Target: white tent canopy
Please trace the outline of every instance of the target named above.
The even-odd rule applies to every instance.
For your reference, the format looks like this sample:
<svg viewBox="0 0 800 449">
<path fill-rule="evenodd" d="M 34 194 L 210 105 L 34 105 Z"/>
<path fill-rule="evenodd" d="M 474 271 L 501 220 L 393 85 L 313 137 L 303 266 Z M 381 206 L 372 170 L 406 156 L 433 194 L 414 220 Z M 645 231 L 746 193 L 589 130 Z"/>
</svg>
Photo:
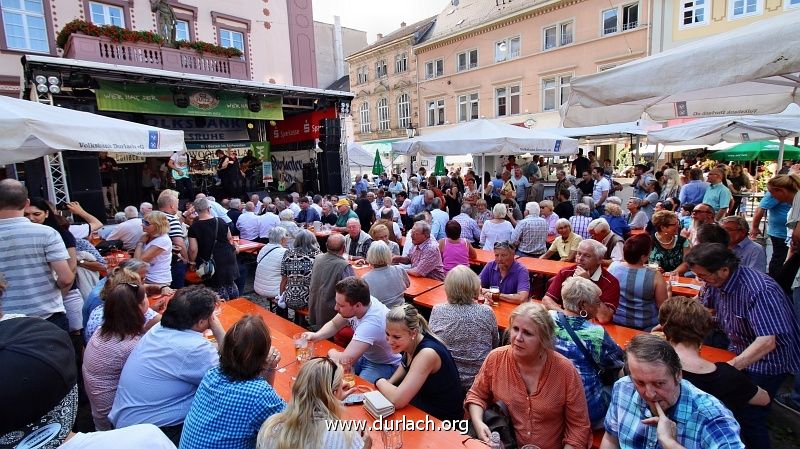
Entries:
<svg viewBox="0 0 800 449">
<path fill-rule="evenodd" d="M 578 144 L 577 140 L 562 136 L 484 119 L 480 119 L 463 123 L 451 128 L 392 143 L 392 151 L 399 154 L 416 155 L 425 157 L 472 154 L 477 155 L 506 155 L 531 153 L 531 154 L 548 156 L 573 154 L 577 152 Z"/>
<path fill-rule="evenodd" d="M 21 100 L 0 96 L 0 165 L 22 162 L 64 150 L 119 152 L 130 153 L 145 156 L 167 156 L 184 148 L 184 140 L 183 131 L 168 130 L 89 113 L 52 106 L 31 101 Z"/>
<path fill-rule="evenodd" d="M 800 136 L 800 106 L 791 103 L 783 112 L 776 114 L 739 116 L 735 117 L 711 117 L 652 132 L 648 136 L 649 142 L 666 144 L 677 143 L 688 145 L 712 145 L 722 142 L 740 142 L 779 139 L 780 143 L 780 153 L 778 164 L 780 168 L 782 161 L 784 140 L 788 137 Z"/>
<path fill-rule="evenodd" d="M 645 119 L 641 119 L 635 121 L 629 122 L 608 124 L 584 127 L 564 128 L 553 128 L 541 129 L 541 131 L 573 138 L 606 136 L 615 137 L 634 135 L 635 136 L 646 136 L 648 131 L 655 130 L 662 128 L 661 124 Z"/>
<path fill-rule="evenodd" d="M 661 121 L 676 118 L 700 118 L 704 117 L 779 113 L 790 103 L 800 103 L 800 32 L 796 31 L 800 19 L 800 10 L 744 26 L 731 31 L 689 43 L 600 73 L 574 78 L 570 84 L 571 92 L 561 111 L 564 126 L 585 126 L 638 120 L 645 112 L 652 120 Z"/>
<path fill-rule="evenodd" d="M 353 165 L 364 166 L 372 167 L 374 162 L 374 154 L 370 154 L 364 147 L 357 143 L 352 142 L 348 143 L 347 150 L 349 164 Z"/>
</svg>

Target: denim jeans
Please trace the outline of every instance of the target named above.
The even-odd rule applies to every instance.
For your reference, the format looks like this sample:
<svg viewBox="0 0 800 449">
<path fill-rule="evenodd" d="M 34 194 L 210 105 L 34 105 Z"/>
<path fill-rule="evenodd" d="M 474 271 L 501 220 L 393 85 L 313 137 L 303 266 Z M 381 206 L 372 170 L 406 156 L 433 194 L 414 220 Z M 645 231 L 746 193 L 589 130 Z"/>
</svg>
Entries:
<svg viewBox="0 0 800 449">
<path fill-rule="evenodd" d="M 393 375 L 397 368 L 397 365 L 375 363 L 368 360 L 362 355 L 353 366 L 355 374 L 367 381 L 373 383 L 379 378 L 389 378 Z"/>
<path fill-rule="evenodd" d="M 770 412 L 770 405 L 764 406 L 759 406 L 747 405 L 738 413 L 739 423 L 741 427 L 741 434 L 743 442 L 747 448 L 771 449 L 771 444 L 767 424 L 767 418 Z M 745 372 L 755 384 L 767 391 L 770 397 L 774 397 L 787 375 L 783 374 L 768 375 Z"/>
</svg>

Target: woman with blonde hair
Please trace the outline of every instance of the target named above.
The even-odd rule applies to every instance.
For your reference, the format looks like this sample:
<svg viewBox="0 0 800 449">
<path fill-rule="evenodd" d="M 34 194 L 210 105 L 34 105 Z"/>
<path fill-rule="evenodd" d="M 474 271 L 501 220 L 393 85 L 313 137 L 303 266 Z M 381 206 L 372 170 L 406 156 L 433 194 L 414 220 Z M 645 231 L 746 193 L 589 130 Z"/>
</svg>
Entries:
<svg viewBox="0 0 800 449">
<path fill-rule="evenodd" d="M 664 201 L 670 198 L 678 198 L 680 193 L 681 184 L 680 175 L 678 171 L 672 168 L 664 169 L 663 175 L 666 179 L 666 182 L 663 187 L 658 200 Z"/>
<path fill-rule="evenodd" d="M 467 266 L 457 266 L 448 272 L 444 282 L 447 304 L 436 304 L 431 311 L 429 327 L 446 345 L 449 349 L 458 369 L 462 385 L 466 389 L 470 388 L 477 373 L 490 351 L 499 345 L 499 337 L 496 318 L 491 308 L 475 301 L 481 296 L 481 286 L 479 277 Z"/>
<path fill-rule="evenodd" d="M 441 420 L 455 420 L 463 418 L 463 406 L 464 394 L 457 367 L 450 351 L 440 339 L 430 330 L 426 321 L 412 304 L 405 304 L 393 308 L 386 314 L 386 337 L 392 350 L 402 355 L 401 363 L 390 379 L 380 378 L 375 381 L 375 386 L 398 410 L 410 404 Z"/>
<path fill-rule="evenodd" d="M 342 400 L 356 389 L 348 389 L 343 380 L 343 371 L 340 365 L 327 357 L 316 357 L 303 364 L 292 387 L 292 400 L 287 405 L 285 410 L 272 416 L 263 423 L 257 437 L 256 449 L 310 449 L 325 448 L 368 449 L 372 447 L 372 441 L 369 432 L 364 432 L 360 435 L 352 431 L 329 427 L 328 422 L 343 420 L 345 414 Z"/>
<path fill-rule="evenodd" d="M 387 245 L 392 255 L 400 256 L 401 254 L 399 244 L 392 239 L 392 234 L 386 224 L 376 223 L 369 229 L 369 234 L 373 241 L 374 242 L 382 241 Z"/>
<path fill-rule="evenodd" d="M 554 350 L 555 325 L 547 309 L 539 303 L 527 302 L 515 308 L 510 317 L 509 330 L 510 344 L 493 350 L 486 359 L 465 399 L 465 404 L 478 437 L 485 442 L 489 441 L 491 433 L 489 428 L 483 421 L 485 410 L 496 401 L 503 401 L 507 406 L 516 436 L 518 445 L 535 444 L 543 449 L 562 448 L 584 448 L 589 446 L 591 434 L 587 404 L 580 375 L 571 361 Z"/>
<path fill-rule="evenodd" d="M 605 219 L 608 223 L 611 231 L 615 233 L 621 237 L 626 238 L 630 233 L 630 227 L 626 219 L 622 215 L 622 210 L 620 205 L 613 203 L 607 201 L 605 206 L 604 213 L 605 214 L 600 217 Z"/>
<path fill-rule="evenodd" d="M 169 224 L 166 214 L 160 211 L 151 211 L 142 220 L 143 236 L 136 246 L 134 257 L 151 264 L 144 281 L 149 284 L 168 286 L 172 283 L 171 269 L 172 251 L 172 241 L 168 234 Z"/>
<path fill-rule="evenodd" d="M 509 241 L 513 232 L 513 225 L 505 219 L 508 214 L 508 209 L 506 205 L 502 203 L 497 203 L 492 210 L 493 219 L 484 222 L 481 232 L 480 238 L 480 242 L 483 248 L 491 250 L 496 242 Z"/>
</svg>

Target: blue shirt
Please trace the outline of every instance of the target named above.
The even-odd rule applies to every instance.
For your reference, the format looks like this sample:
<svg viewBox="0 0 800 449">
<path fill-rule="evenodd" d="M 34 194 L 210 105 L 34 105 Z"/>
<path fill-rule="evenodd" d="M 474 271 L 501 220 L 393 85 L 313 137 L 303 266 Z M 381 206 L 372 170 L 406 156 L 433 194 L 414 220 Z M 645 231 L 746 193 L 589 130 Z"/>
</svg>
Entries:
<svg viewBox="0 0 800 449">
<path fill-rule="evenodd" d="M 186 418 L 180 444 L 180 449 L 204 449 L 208 448 L 223 449 L 251 449 L 255 447 L 257 434 L 264 421 L 271 416 L 284 411 L 286 404 L 265 379 L 259 376 L 250 380 L 232 381 L 220 371 L 218 366 L 208 371 L 198 389 L 190 410 Z"/>
<path fill-rule="evenodd" d="M 504 181 L 500 178 L 494 178 L 496 179 L 492 179 L 491 183 L 493 187 L 492 192 L 492 197 L 496 198 L 500 198 L 500 193 L 503 187 L 504 183 Z"/>
<path fill-rule="evenodd" d="M 610 230 L 621 237 L 625 237 L 626 234 L 629 234 L 631 229 L 630 226 L 625 218 L 621 216 L 612 216 L 607 214 L 600 217 L 604 219 L 608 222 Z"/>
<path fill-rule="evenodd" d="M 702 203 L 708 186 L 706 182 L 699 180 L 693 180 L 681 187 L 679 195 L 679 200 L 681 204 L 691 203 L 696 205 Z"/>
<path fill-rule="evenodd" d="M 83 328 L 85 331 L 91 313 L 95 308 L 103 304 L 100 294 L 108 279 L 107 276 L 98 281 L 90 293 L 84 300 L 82 311 Z M 91 337 L 91 334 L 84 334 L 85 342 Z"/>
<path fill-rule="evenodd" d="M 184 422 L 189 410 L 196 391 L 207 371 L 219 363 L 217 348 L 200 333 L 190 329 L 178 330 L 164 327 L 159 322 L 144 335 L 127 360 L 121 374 L 116 395 L 109 418 L 116 428 L 125 427 L 136 424 L 149 423 L 160 427 L 177 425 Z"/>
<path fill-rule="evenodd" d="M 687 448 L 702 448 L 706 449 L 723 448 L 745 448 L 739 437 L 740 428 L 730 411 L 717 399 L 694 386 L 686 380 L 680 380 L 680 394 L 676 403 L 664 413 L 676 424 L 678 443 Z M 653 416 L 647 404 L 637 391 L 630 377 L 626 376 L 615 383 L 609 408 L 605 420 L 605 431 L 619 439 L 619 447 L 623 449 L 659 448 L 656 427 L 641 423 L 642 420 Z"/>
<path fill-rule="evenodd" d="M 721 183 L 709 185 L 703 197 L 702 202 L 711 206 L 714 210 L 716 212 L 723 208 L 728 208 L 731 198 L 730 190 Z"/>
<path fill-rule="evenodd" d="M 788 213 L 791 207 L 791 203 L 780 202 L 773 197 L 767 190 L 759 204 L 760 208 L 768 211 L 767 220 L 767 235 L 782 239 L 788 238 L 786 225 Z"/>
<path fill-rule="evenodd" d="M 431 230 L 431 237 L 437 241 L 445 237 L 445 227 L 449 219 L 448 213 L 443 211 L 439 209 L 432 209 L 431 212 L 432 217 Z"/>
<path fill-rule="evenodd" d="M 527 177 L 521 176 L 519 179 L 512 176 L 510 180 L 514 185 L 516 189 L 516 201 L 520 203 L 524 203 L 526 198 L 526 187 L 531 185 Z"/>
<path fill-rule="evenodd" d="M 746 237 L 732 249 L 733 251 L 740 260 L 741 266 L 746 266 L 765 274 L 767 267 L 766 253 L 764 247 Z"/>
<path fill-rule="evenodd" d="M 420 194 L 415 197 L 411 200 L 411 203 L 406 210 L 409 217 L 412 217 L 417 214 L 424 211 L 429 209 L 429 205 L 425 204 L 424 199 L 424 195 Z"/>
<path fill-rule="evenodd" d="M 478 226 L 476 221 L 465 213 L 461 213 L 453 218 L 453 220 L 459 223 L 461 227 L 461 233 L 460 237 L 471 243 L 479 242 L 481 229 Z"/>
<path fill-rule="evenodd" d="M 360 178 L 358 182 L 356 182 L 354 187 L 356 193 L 356 197 L 359 198 L 362 192 L 366 192 L 368 190 L 369 186 L 367 182 L 363 178 Z"/>
<path fill-rule="evenodd" d="M 721 288 L 709 285 L 699 294 L 704 306 L 716 310 L 715 318 L 718 326 L 730 339 L 729 350 L 740 355 L 758 336 L 776 335 L 776 348 L 748 367 L 745 371 L 768 375 L 800 372 L 800 331 L 789 299 L 778 284 L 771 277 L 747 267 L 741 266 L 729 274 L 729 278 Z"/>
<path fill-rule="evenodd" d="M 320 221 L 321 220 L 320 216 L 317 211 L 313 208 L 309 206 L 307 209 L 303 210 L 302 209 L 295 219 L 299 223 L 312 223 L 316 221 Z"/>
</svg>

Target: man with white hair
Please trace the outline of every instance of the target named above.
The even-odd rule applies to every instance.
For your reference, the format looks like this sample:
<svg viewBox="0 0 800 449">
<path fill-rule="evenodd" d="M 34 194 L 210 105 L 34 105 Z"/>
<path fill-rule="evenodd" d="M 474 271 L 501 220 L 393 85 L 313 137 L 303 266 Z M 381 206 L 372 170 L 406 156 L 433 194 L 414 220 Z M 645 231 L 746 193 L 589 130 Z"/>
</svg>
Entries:
<svg viewBox="0 0 800 449">
<path fill-rule="evenodd" d="M 142 220 L 139 216 L 139 212 L 135 206 L 127 206 L 124 210 L 127 220 L 115 227 L 113 231 L 108 236 L 107 240 L 121 240 L 123 243 L 123 247 L 127 252 L 135 249 L 136 245 L 140 240 L 143 233 Z"/>
<path fill-rule="evenodd" d="M 275 212 L 277 210 L 275 204 L 269 204 L 265 206 L 267 212 L 262 215 L 258 216 L 259 223 L 258 240 L 263 243 L 268 242 L 269 231 L 280 223 L 280 219 Z"/>
<path fill-rule="evenodd" d="M 297 192 L 293 192 L 286 196 L 287 209 L 288 208 L 292 210 L 295 219 L 301 213 L 301 209 L 298 203 L 299 199 L 299 195 Z"/>
<path fill-rule="evenodd" d="M 525 207 L 525 218 L 517 223 L 511 237 L 511 242 L 517 244 L 517 253 L 524 256 L 537 257 L 541 256 L 546 250 L 548 230 L 549 226 L 546 220 L 540 217 L 540 205 L 534 202 L 528 202 Z"/>
<path fill-rule="evenodd" d="M 247 202 L 245 205 L 245 210 L 239 217 L 237 221 L 236 226 L 239 231 L 240 238 L 248 240 L 254 240 L 259 238 L 259 217 L 254 214 L 255 206 L 253 202 Z"/>
<path fill-rule="evenodd" d="M 606 249 L 600 242 L 593 240 L 583 240 L 578 246 L 576 257 L 576 266 L 562 269 L 553 279 L 542 302 L 550 310 L 562 310 L 561 288 L 564 281 L 569 277 L 578 276 L 591 280 L 600 288 L 602 293 L 600 298 L 601 302 L 595 316 L 600 323 L 608 323 L 612 321 L 613 315 L 619 303 L 620 291 L 619 281 L 600 264 Z"/>
<path fill-rule="evenodd" d="M 139 211 L 139 216 L 143 218 L 146 215 L 153 211 L 153 206 L 151 203 L 147 202 L 143 202 L 140 204 Z"/>
<path fill-rule="evenodd" d="M 352 259 L 361 259 L 366 258 L 366 254 L 372 242 L 370 235 L 363 231 L 359 220 L 355 218 L 352 218 L 347 221 L 347 233 L 345 236 L 345 254 L 349 255 Z"/>
<path fill-rule="evenodd" d="M 222 218 L 226 224 L 230 224 L 232 220 L 228 217 L 226 209 L 216 202 L 215 198 L 211 196 L 207 196 L 202 193 L 197 194 L 195 199 L 205 198 L 209 203 L 211 212 L 214 217 L 218 218 Z"/>
<path fill-rule="evenodd" d="M 591 238 L 601 243 L 606 248 L 602 258 L 602 266 L 607 267 L 613 262 L 621 262 L 623 259 L 623 251 L 624 239 L 615 233 L 611 231 L 610 226 L 604 218 L 599 218 L 589 222 L 588 231 Z"/>
<path fill-rule="evenodd" d="M 453 220 L 459 223 L 461 227 L 461 237 L 471 244 L 474 244 L 480 241 L 480 233 L 481 231 L 475 220 L 471 217 L 472 211 L 472 207 L 468 202 L 463 202 L 461 209 L 461 213 L 453 218 Z"/>
<path fill-rule="evenodd" d="M 411 229 L 410 239 L 413 245 L 407 256 L 393 256 L 393 263 L 398 264 L 410 264 L 411 268 L 407 270 L 408 275 L 419 277 L 425 277 L 438 280 L 443 282 L 445 276 L 444 274 L 442 258 L 437 243 L 431 239 L 431 228 L 429 224 L 424 221 L 417 221 Z"/>
<path fill-rule="evenodd" d="M 262 202 L 261 204 L 261 199 L 257 193 L 255 193 L 251 195 L 250 200 L 254 206 L 254 211 L 253 209 L 254 214 L 256 214 L 260 213 Z"/>
<path fill-rule="evenodd" d="M 229 208 L 227 212 L 228 217 L 231 219 L 231 229 L 234 235 L 238 235 L 238 230 L 236 226 L 238 220 L 242 213 L 242 204 L 240 198 L 234 198 L 229 201 Z"/>
</svg>

